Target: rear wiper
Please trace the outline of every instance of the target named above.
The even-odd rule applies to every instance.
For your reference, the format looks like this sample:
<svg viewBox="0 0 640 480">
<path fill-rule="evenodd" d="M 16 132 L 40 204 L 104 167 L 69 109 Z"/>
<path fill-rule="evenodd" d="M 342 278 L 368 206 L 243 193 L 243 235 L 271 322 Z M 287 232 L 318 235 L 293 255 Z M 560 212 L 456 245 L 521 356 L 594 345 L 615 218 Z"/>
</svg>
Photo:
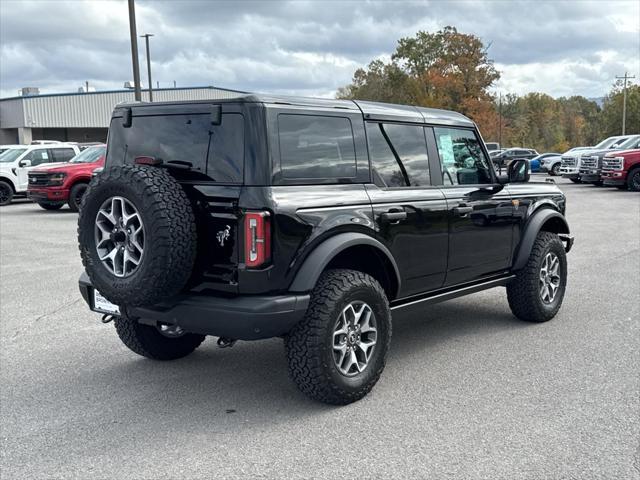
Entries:
<svg viewBox="0 0 640 480">
<path fill-rule="evenodd" d="M 191 162 L 176 160 L 172 160 L 162 164 L 160 165 L 167 168 L 171 168 L 185 170 L 189 170 L 193 168 L 193 164 Z"/>
</svg>

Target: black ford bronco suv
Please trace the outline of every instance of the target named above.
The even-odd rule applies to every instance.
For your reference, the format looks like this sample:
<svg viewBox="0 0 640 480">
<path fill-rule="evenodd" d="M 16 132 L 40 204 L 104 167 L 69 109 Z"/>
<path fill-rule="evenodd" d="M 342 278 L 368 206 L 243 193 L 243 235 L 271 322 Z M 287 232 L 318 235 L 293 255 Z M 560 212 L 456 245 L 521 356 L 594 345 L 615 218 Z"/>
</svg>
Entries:
<svg viewBox="0 0 640 480">
<path fill-rule="evenodd" d="M 81 293 L 92 310 L 111 315 L 122 342 L 136 353 L 157 360 L 173 360 L 192 353 L 208 335 L 217 336 L 220 346 L 230 346 L 235 341 L 283 337 L 291 376 L 301 391 L 315 399 L 332 404 L 347 404 L 366 396 L 381 375 L 390 343 L 394 310 L 413 308 L 504 285 L 513 314 L 524 321 L 543 322 L 554 317 L 562 304 L 567 278 L 566 254 L 574 243 L 564 217 L 565 196 L 553 183 L 529 183 L 528 163 L 521 160 L 510 163 L 507 174 L 497 177 L 476 125 L 463 115 L 448 111 L 368 102 L 245 95 L 230 100 L 118 105 L 110 124 L 105 169 L 92 179 L 80 210 L 78 236 L 85 272 L 79 280 Z"/>
</svg>

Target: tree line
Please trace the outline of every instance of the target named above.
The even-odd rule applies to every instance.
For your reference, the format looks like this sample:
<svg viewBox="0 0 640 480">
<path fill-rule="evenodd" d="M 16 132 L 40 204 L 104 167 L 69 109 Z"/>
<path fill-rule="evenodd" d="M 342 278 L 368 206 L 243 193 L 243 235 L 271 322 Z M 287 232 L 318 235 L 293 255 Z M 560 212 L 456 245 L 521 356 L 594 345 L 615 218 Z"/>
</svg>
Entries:
<svg viewBox="0 0 640 480">
<path fill-rule="evenodd" d="M 595 101 L 579 96 L 554 98 L 544 93 L 533 92 L 525 95 L 506 94 L 499 96 L 490 92 L 491 87 L 500 77 L 482 41 L 474 35 L 461 33 L 454 27 L 446 27 L 435 33 L 420 31 L 413 37 L 401 38 L 389 61 L 373 60 L 367 67 L 356 70 L 350 84 L 338 90 L 337 98 L 366 100 L 415 105 L 452 110 L 465 114 L 477 123 L 485 141 L 500 141 L 503 147 L 519 146 L 533 148 L 539 151 L 554 151 L 563 152 L 574 146 L 594 145 L 605 137 L 621 134 L 623 93 L 621 80 L 615 83 L 600 105 Z M 627 89 L 626 133 L 640 133 L 640 86 L 632 83 Z"/>
</svg>

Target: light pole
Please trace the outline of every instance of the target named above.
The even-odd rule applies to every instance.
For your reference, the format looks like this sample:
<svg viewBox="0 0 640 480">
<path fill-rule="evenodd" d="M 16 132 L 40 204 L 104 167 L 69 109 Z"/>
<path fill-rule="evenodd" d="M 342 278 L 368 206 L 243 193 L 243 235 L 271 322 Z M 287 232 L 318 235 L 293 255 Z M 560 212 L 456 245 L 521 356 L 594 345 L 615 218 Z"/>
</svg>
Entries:
<svg viewBox="0 0 640 480">
<path fill-rule="evenodd" d="M 135 15 L 135 5 L 134 0 L 128 0 L 129 19 L 132 60 L 134 81 L 135 101 L 141 101 L 140 75 L 139 70 L 139 61 L 138 54 L 137 37 Z"/>
<path fill-rule="evenodd" d="M 626 71 L 624 77 L 616 77 L 616 79 L 624 79 L 623 96 L 623 111 L 622 116 L 623 114 L 622 123 L 622 135 L 625 135 L 626 125 L 626 111 L 627 89 L 627 80 L 629 79 L 633 79 L 636 77 L 634 76 L 629 76 Z"/>
<path fill-rule="evenodd" d="M 148 74 L 149 96 L 149 102 L 153 102 L 152 86 L 151 67 L 149 47 L 149 37 L 154 36 L 153 34 L 146 33 L 148 34 L 141 35 L 141 38 L 145 38 L 146 48 L 146 57 Z"/>
</svg>

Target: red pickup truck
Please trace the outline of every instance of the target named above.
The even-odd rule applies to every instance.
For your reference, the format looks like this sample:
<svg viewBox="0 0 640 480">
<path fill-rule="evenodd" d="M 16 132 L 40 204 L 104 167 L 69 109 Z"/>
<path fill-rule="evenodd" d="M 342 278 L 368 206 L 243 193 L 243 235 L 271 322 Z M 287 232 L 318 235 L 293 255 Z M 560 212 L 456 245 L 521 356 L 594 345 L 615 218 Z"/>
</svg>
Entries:
<svg viewBox="0 0 640 480">
<path fill-rule="evenodd" d="M 628 189 L 632 191 L 640 191 L 640 149 L 633 149 L 629 150 L 619 151 L 608 153 L 603 159 L 603 165 L 601 177 L 604 185 L 609 186 L 616 186 L 621 189 Z"/>
<path fill-rule="evenodd" d="M 67 202 L 72 211 L 78 211 L 92 174 L 95 169 L 103 166 L 106 152 L 106 145 L 102 144 L 88 148 L 83 151 L 66 163 L 37 168 L 28 172 L 28 197 L 46 210 L 58 210 Z"/>
</svg>

